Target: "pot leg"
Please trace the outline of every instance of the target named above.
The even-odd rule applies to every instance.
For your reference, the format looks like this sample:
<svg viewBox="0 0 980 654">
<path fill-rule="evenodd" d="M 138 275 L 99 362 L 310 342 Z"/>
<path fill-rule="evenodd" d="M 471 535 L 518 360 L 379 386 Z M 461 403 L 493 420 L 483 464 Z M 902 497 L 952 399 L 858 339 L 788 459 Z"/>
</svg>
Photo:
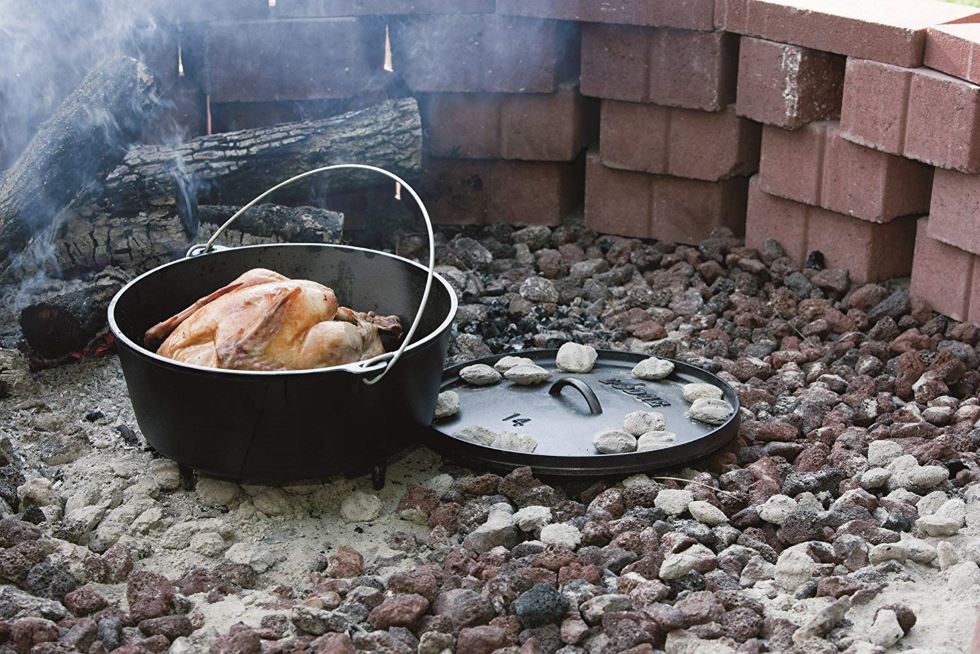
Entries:
<svg viewBox="0 0 980 654">
<path fill-rule="evenodd" d="M 379 491 L 383 488 L 385 484 L 387 463 L 381 463 L 372 467 L 371 477 L 374 490 Z"/>
<path fill-rule="evenodd" d="M 195 486 L 195 479 L 194 470 L 190 467 L 182 464 L 178 464 L 178 470 L 180 478 L 181 488 L 188 491 L 193 490 Z"/>
</svg>

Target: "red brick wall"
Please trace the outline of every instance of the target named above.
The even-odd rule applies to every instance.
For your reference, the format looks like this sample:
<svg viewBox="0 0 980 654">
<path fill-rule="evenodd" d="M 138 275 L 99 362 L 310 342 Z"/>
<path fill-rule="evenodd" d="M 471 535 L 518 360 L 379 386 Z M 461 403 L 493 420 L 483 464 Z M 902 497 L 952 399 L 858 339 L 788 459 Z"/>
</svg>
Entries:
<svg viewBox="0 0 980 654">
<path fill-rule="evenodd" d="M 420 185 L 437 221 L 455 224 L 496 222 L 558 224 L 574 211 L 584 211 L 587 226 L 611 234 L 695 243 L 721 226 L 745 237 L 749 248 L 775 238 L 801 264 L 814 249 L 864 282 L 911 274 L 913 291 L 949 316 L 980 319 L 980 160 L 980 11 L 935 0 L 379 0 L 293 0 L 196 3 L 176 2 L 160 24 L 180 31 L 148 39 L 142 53 L 169 82 L 176 119 L 191 134 L 318 117 L 382 98 L 410 94 L 420 99 L 427 160 Z M 185 67 L 182 77 L 174 73 L 178 46 Z M 385 66 L 385 43 L 390 43 L 392 71 Z"/>
</svg>

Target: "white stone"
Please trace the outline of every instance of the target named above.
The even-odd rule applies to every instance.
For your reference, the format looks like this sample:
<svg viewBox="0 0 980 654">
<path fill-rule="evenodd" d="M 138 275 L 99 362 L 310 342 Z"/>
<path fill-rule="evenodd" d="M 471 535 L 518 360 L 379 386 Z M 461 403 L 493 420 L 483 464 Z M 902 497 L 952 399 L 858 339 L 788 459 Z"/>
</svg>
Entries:
<svg viewBox="0 0 980 654">
<path fill-rule="evenodd" d="M 593 368 L 598 356 L 597 352 L 593 347 L 570 342 L 562 345 L 559 349 L 556 359 L 556 364 L 559 370 L 572 373 L 589 373 Z"/>
<path fill-rule="evenodd" d="M 907 538 L 901 542 L 907 548 L 908 554 L 908 559 L 917 563 L 925 565 L 930 563 L 937 558 L 937 549 L 928 543 L 918 538 Z"/>
<path fill-rule="evenodd" d="M 664 416 L 661 412 L 645 411 L 635 411 L 626 415 L 624 419 L 624 430 L 637 438 L 647 432 L 654 431 L 663 431 L 666 427 L 666 421 Z"/>
<path fill-rule="evenodd" d="M 342 517 L 349 522 L 367 522 L 376 519 L 381 515 L 382 509 L 382 504 L 379 498 L 375 495 L 359 491 L 355 491 L 343 499 L 340 510 Z"/>
<path fill-rule="evenodd" d="M 889 648 L 899 641 L 904 635 L 896 614 L 893 610 L 887 609 L 881 609 L 877 613 L 868 633 L 870 641 L 880 647 Z"/>
<path fill-rule="evenodd" d="M 965 503 L 958 498 L 949 500 L 940 507 L 935 513 L 921 517 L 916 522 L 916 526 L 925 534 L 931 536 L 950 536 L 955 534 L 965 525 L 966 507 Z"/>
<path fill-rule="evenodd" d="M 27 481 L 17 489 L 17 495 L 24 507 L 34 507 L 61 506 L 61 498 L 53 488 L 52 482 L 48 479 L 43 477 L 37 477 Z"/>
<path fill-rule="evenodd" d="M 267 571 L 285 557 L 281 554 L 275 554 L 268 548 L 260 545 L 249 543 L 241 542 L 233 545 L 225 552 L 224 558 L 233 563 L 246 564 L 251 566 L 260 574 Z"/>
<path fill-rule="evenodd" d="M 658 492 L 654 502 L 655 507 L 662 509 L 669 515 L 676 516 L 683 514 L 688 508 L 689 504 L 695 500 L 692 492 L 688 490 L 678 489 L 664 489 Z"/>
<path fill-rule="evenodd" d="M 942 484 L 948 480 L 949 474 L 948 470 L 941 466 L 921 466 L 910 471 L 909 476 L 909 480 L 912 486 L 921 489 L 930 489 Z"/>
<path fill-rule="evenodd" d="M 454 391 L 444 391 L 439 394 L 437 400 L 434 416 L 435 420 L 442 420 L 453 416 L 460 412 L 460 399 L 458 394 Z"/>
<path fill-rule="evenodd" d="M 711 384 L 703 383 L 693 383 L 689 384 L 685 384 L 682 389 L 682 395 L 687 402 L 692 403 L 699 399 L 723 399 L 723 393 L 722 389 Z"/>
<path fill-rule="evenodd" d="M 955 592 L 968 593 L 973 594 L 977 592 L 977 587 L 980 586 L 980 569 L 977 564 L 971 561 L 964 561 L 950 566 L 946 572 L 948 587 Z"/>
<path fill-rule="evenodd" d="M 632 370 L 633 376 L 645 380 L 660 380 L 665 378 L 673 372 L 675 366 L 672 362 L 654 357 L 650 357 L 639 362 Z"/>
<path fill-rule="evenodd" d="M 701 398 L 694 401 L 688 412 L 689 417 L 696 421 L 712 425 L 721 425 L 728 421 L 734 411 L 734 409 L 730 403 L 723 399 L 707 398 Z"/>
<path fill-rule="evenodd" d="M 813 577 L 817 569 L 815 562 L 808 553 L 809 543 L 803 543 L 786 548 L 779 556 L 775 568 L 774 578 L 777 585 L 787 592 L 794 592 Z"/>
<path fill-rule="evenodd" d="M 522 508 L 513 515 L 513 521 L 521 531 L 528 532 L 536 532 L 548 524 L 552 522 L 552 513 L 549 507 L 533 505 Z"/>
<path fill-rule="evenodd" d="M 875 466 L 886 466 L 898 457 L 902 455 L 903 451 L 902 446 L 893 441 L 885 440 L 875 440 L 868 444 L 868 453 L 867 457 L 870 465 Z"/>
<path fill-rule="evenodd" d="M 435 476 L 426 481 L 423 485 L 437 493 L 440 496 L 451 489 L 455 482 L 455 480 L 452 475 L 443 473 Z"/>
<path fill-rule="evenodd" d="M 198 499 L 203 505 L 216 507 L 221 506 L 226 507 L 230 506 L 239 495 L 240 489 L 238 485 L 230 482 L 206 477 L 198 478 L 195 488 Z"/>
<path fill-rule="evenodd" d="M 637 441 L 637 451 L 647 451 L 663 449 L 671 446 L 676 443 L 677 437 L 674 432 L 664 431 L 649 431 L 639 437 Z"/>
<path fill-rule="evenodd" d="M 930 515 L 938 511 L 949 499 L 947 494 L 941 491 L 934 491 L 921 498 L 916 504 L 916 509 L 920 517 L 926 515 Z"/>
<path fill-rule="evenodd" d="M 706 501 L 692 501 L 687 508 L 690 513 L 697 521 L 712 527 L 723 524 L 728 522 L 728 518 L 721 509 Z"/>
<path fill-rule="evenodd" d="M 279 488 L 271 487 L 250 487 L 245 490 L 253 492 L 251 499 L 253 504 L 258 511 L 268 516 L 289 515 L 292 511 L 292 507 L 288 496 L 284 491 Z"/>
<path fill-rule="evenodd" d="M 531 364 L 524 364 L 509 369 L 504 375 L 507 380 L 519 385 L 533 385 L 542 383 L 550 379 L 551 373 L 547 370 L 537 365 Z"/>
<path fill-rule="evenodd" d="M 872 564 L 877 564 L 893 560 L 904 563 L 907 559 L 909 554 L 908 548 L 900 541 L 895 543 L 883 543 L 873 546 L 869 553 L 869 559 Z"/>
<path fill-rule="evenodd" d="M 947 541 L 940 541 L 937 545 L 936 550 L 938 562 L 940 569 L 944 571 L 950 568 L 960 562 L 960 558 L 954 546 Z"/>
<path fill-rule="evenodd" d="M 575 526 L 564 523 L 554 523 L 545 526 L 541 529 L 540 540 L 548 545 L 554 545 L 568 549 L 573 551 L 581 542 L 582 534 Z"/>
<path fill-rule="evenodd" d="M 794 499 L 782 494 L 772 495 L 765 503 L 757 507 L 758 516 L 765 521 L 774 524 L 781 525 L 791 513 L 797 510 L 797 503 Z"/>
<path fill-rule="evenodd" d="M 524 357 L 510 356 L 505 356 L 498 360 L 493 367 L 502 374 L 507 372 L 510 369 L 522 365 L 536 365 L 532 359 Z"/>
<path fill-rule="evenodd" d="M 890 471 L 880 468 L 871 468 L 862 473 L 860 480 L 860 486 L 866 490 L 873 490 L 881 488 L 885 486 L 892 475 Z"/>
<path fill-rule="evenodd" d="M 502 376 L 499 372 L 490 366 L 485 364 L 476 364 L 467 366 L 460 370 L 459 375 L 466 383 L 476 386 L 487 386 L 495 384 L 501 380 Z"/>
<path fill-rule="evenodd" d="M 682 578 L 694 570 L 697 564 L 697 560 L 694 556 L 681 552 L 681 553 L 668 555 L 661 566 L 659 573 L 661 579 L 668 581 Z"/>
<path fill-rule="evenodd" d="M 496 436 L 491 445 L 491 447 L 502 450 L 526 453 L 532 453 L 536 450 L 538 443 L 534 437 L 525 434 L 514 432 L 506 432 Z"/>
<path fill-rule="evenodd" d="M 593 440 L 593 444 L 596 450 L 602 454 L 619 454 L 637 451 L 637 439 L 629 433 L 619 430 L 606 430 L 596 434 Z"/>
<path fill-rule="evenodd" d="M 173 491 L 179 489 L 181 485 L 181 481 L 178 464 L 170 459 L 159 458 L 151 461 L 148 468 L 148 474 L 152 481 L 161 489 L 167 491 Z"/>
<path fill-rule="evenodd" d="M 480 426 L 471 426 L 457 431 L 453 434 L 456 438 L 488 447 L 490 447 L 499 434 L 491 430 Z"/>
<path fill-rule="evenodd" d="M 214 557 L 219 555 L 228 547 L 221 535 L 215 532 L 201 532 L 193 535 L 190 541 L 190 549 L 205 556 Z"/>
</svg>

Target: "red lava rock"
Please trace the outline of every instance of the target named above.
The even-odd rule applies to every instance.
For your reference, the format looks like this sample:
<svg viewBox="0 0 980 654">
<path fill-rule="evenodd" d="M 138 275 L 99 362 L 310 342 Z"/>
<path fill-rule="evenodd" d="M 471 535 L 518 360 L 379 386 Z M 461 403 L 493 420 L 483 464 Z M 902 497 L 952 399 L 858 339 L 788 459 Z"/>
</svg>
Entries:
<svg viewBox="0 0 980 654">
<path fill-rule="evenodd" d="M 5 518 L 0 521 L 0 547 L 7 548 L 12 547 L 22 542 L 32 540 L 38 540 L 41 536 L 41 530 L 36 526 L 30 523 L 14 518 Z"/>
<path fill-rule="evenodd" d="M 310 651 L 314 654 L 356 654 L 357 651 L 349 635 L 337 633 L 329 633 L 321 636 L 314 640 L 310 644 Z"/>
<path fill-rule="evenodd" d="M 394 573 L 388 580 L 388 589 L 398 593 L 421 595 L 430 602 L 435 601 L 439 587 L 436 577 L 426 565 L 403 572 Z"/>
<path fill-rule="evenodd" d="M 508 644 L 507 634 L 505 630 L 495 626 L 486 625 L 461 629 L 457 641 L 457 651 L 469 654 L 491 654 L 495 651 L 504 647 Z"/>
<path fill-rule="evenodd" d="M 16 583 L 22 583 L 31 569 L 45 559 L 47 555 L 42 544 L 35 540 L 24 540 L 6 549 L 0 550 L 0 578 Z"/>
<path fill-rule="evenodd" d="M 227 634 L 219 637 L 211 647 L 210 654 L 259 654 L 262 650 L 262 643 L 258 633 L 253 629 L 242 623 L 237 623 L 232 626 Z"/>
<path fill-rule="evenodd" d="M 772 420 L 774 421 L 746 421 L 741 425 L 740 432 L 743 436 L 752 440 L 760 442 L 788 442 L 793 441 L 799 436 L 799 428 L 792 424 L 787 422 Z"/>
<path fill-rule="evenodd" d="M 498 475 L 487 473 L 479 476 L 461 478 L 456 482 L 456 487 L 459 491 L 467 494 L 480 496 L 497 494 L 502 478 Z"/>
<path fill-rule="evenodd" d="M 139 622 L 138 627 L 142 632 L 148 636 L 162 635 L 171 641 L 181 636 L 188 636 L 195 630 L 189 618 L 185 615 L 170 615 L 154 618 L 149 618 Z"/>
<path fill-rule="evenodd" d="M 103 553 L 101 557 L 105 565 L 106 573 L 107 577 L 106 581 L 112 583 L 120 583 L 126 580 L 133 568 L 133 558 L 128 548 L 120 543 L 116 543 L 110 547 Z"/>
<path fill-rule="evenodd" d="M 335 553 L 329 556 L 326 574 L 332 577 L 339 578 L 352 578 L 362 574 L 363 570 L 364 562 L 363 556 L 355 549 L 349 546 L 341 545 Z"/>
<path fill-rule="evenodd" d="M 577 562 L 573 562 L 559 568 L 557 580 L 559 587 L 574 579 L 582 579 L 593 584 L 598 584 L 601 578 L 601 572 L 595 565 L 589 564 L 582 564 Z"/>
<path fill-rule="evenodd" d="M 386 629 L 394 626 L 411 628 L 416 625 L 429 606 L 429 601 L 420 595 L 406 594 L 397 594 L 388 597 L 370 612 L 369 620 L 376 629 Z"/>
<path fill-rule="evenodd" d="M 77 616 L 86 616 L 101 610 L 108 605 L 107 600 L 99 593 L 89 586 L 83 586 L 66 594 L 63 603 L 71 612 Z"/>
<path fill-rule="evenodd" d="M 26 654 L 34 646 L 40 643 L 57 641 L 60 635 L 59 629 L 55 623 L 46 619 L 34 617 L 23 617 L 13 621 L 10 632 L 10 639 L 19 654 Z"/>
<path fill-rule="evenodd" d="M 431 529 L 438 527 L 444 528 L 448 534 L 453 534 L 457 532 L 459 528 L 458 518 L 462 507 L 456 503 L 453 502 L 441 504 L 432 511 L 428 517 L 427 526 Z"/>
<path fill-rule="evenodd" d="M 413 484 L 408 486 L 396 509 L 397 514 L 404 519 L 420 524 L 426 524 L 429 515 L 439 504 L 439 498 L 434 490 L 418 485 Z"/>
<path fill-rule="evenodd" d="M 126 595 L 130 613 L 135 621 L 139 622 L 146 619 L 159 617 L 170 614 L 173 610 L 175 595 L 173 584 L 161 575 L 147 571 L 138 571 L 130 574 L 127 580 L 127 588 Z"/>
</svg>

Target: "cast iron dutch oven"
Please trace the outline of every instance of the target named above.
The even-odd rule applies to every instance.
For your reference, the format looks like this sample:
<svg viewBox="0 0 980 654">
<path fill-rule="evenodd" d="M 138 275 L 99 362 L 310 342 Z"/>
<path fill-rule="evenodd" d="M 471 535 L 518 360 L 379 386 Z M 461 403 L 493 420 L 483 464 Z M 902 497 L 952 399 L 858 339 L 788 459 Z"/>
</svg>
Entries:
<svg viewBox="0 0 980 654">
<path fill-rule="evenodd" d="M 241 481 L 278 483 L 325 478 L 337 474 L 359 474 L 381 465 L 389 455 L 410 444 L 410 430 L 430 425 L 441 383 L 451 325 L 457 309 L 457 299 L 450 285 L 434 272 L 434 238 L 428 214 L 415 190 L 391 172 L 364 165 L 341 164 L 308 171 L 266 191 L 229 219 L 205 245 L 192 248 L 187 257 L 147 272 L 122 288 L 109 306 L 109 325 L 117 341 L 120 360 L 139 427 L 150 446 L 184 466 L 216 476 Z M 290 277 L 314 280 L 334 289 L 343 305 L 400 316 L 404 324 L 415 315 L 398 350 L 366 361 L 323 369 L 277 372 L 222 370 L 180 363 L 160 356 L 143 346 L 144 331 L 253 268 L 268 268 Z M 342 168 L 376 171 L 401 184 L 420 207 L 429 236 L 429 268 L 394 255 L 356 247 L 304 244 L 266 245 L 214 250 L 214 241 L 241 213 L 281 187 L 311 175 Z"/>
</svg>

